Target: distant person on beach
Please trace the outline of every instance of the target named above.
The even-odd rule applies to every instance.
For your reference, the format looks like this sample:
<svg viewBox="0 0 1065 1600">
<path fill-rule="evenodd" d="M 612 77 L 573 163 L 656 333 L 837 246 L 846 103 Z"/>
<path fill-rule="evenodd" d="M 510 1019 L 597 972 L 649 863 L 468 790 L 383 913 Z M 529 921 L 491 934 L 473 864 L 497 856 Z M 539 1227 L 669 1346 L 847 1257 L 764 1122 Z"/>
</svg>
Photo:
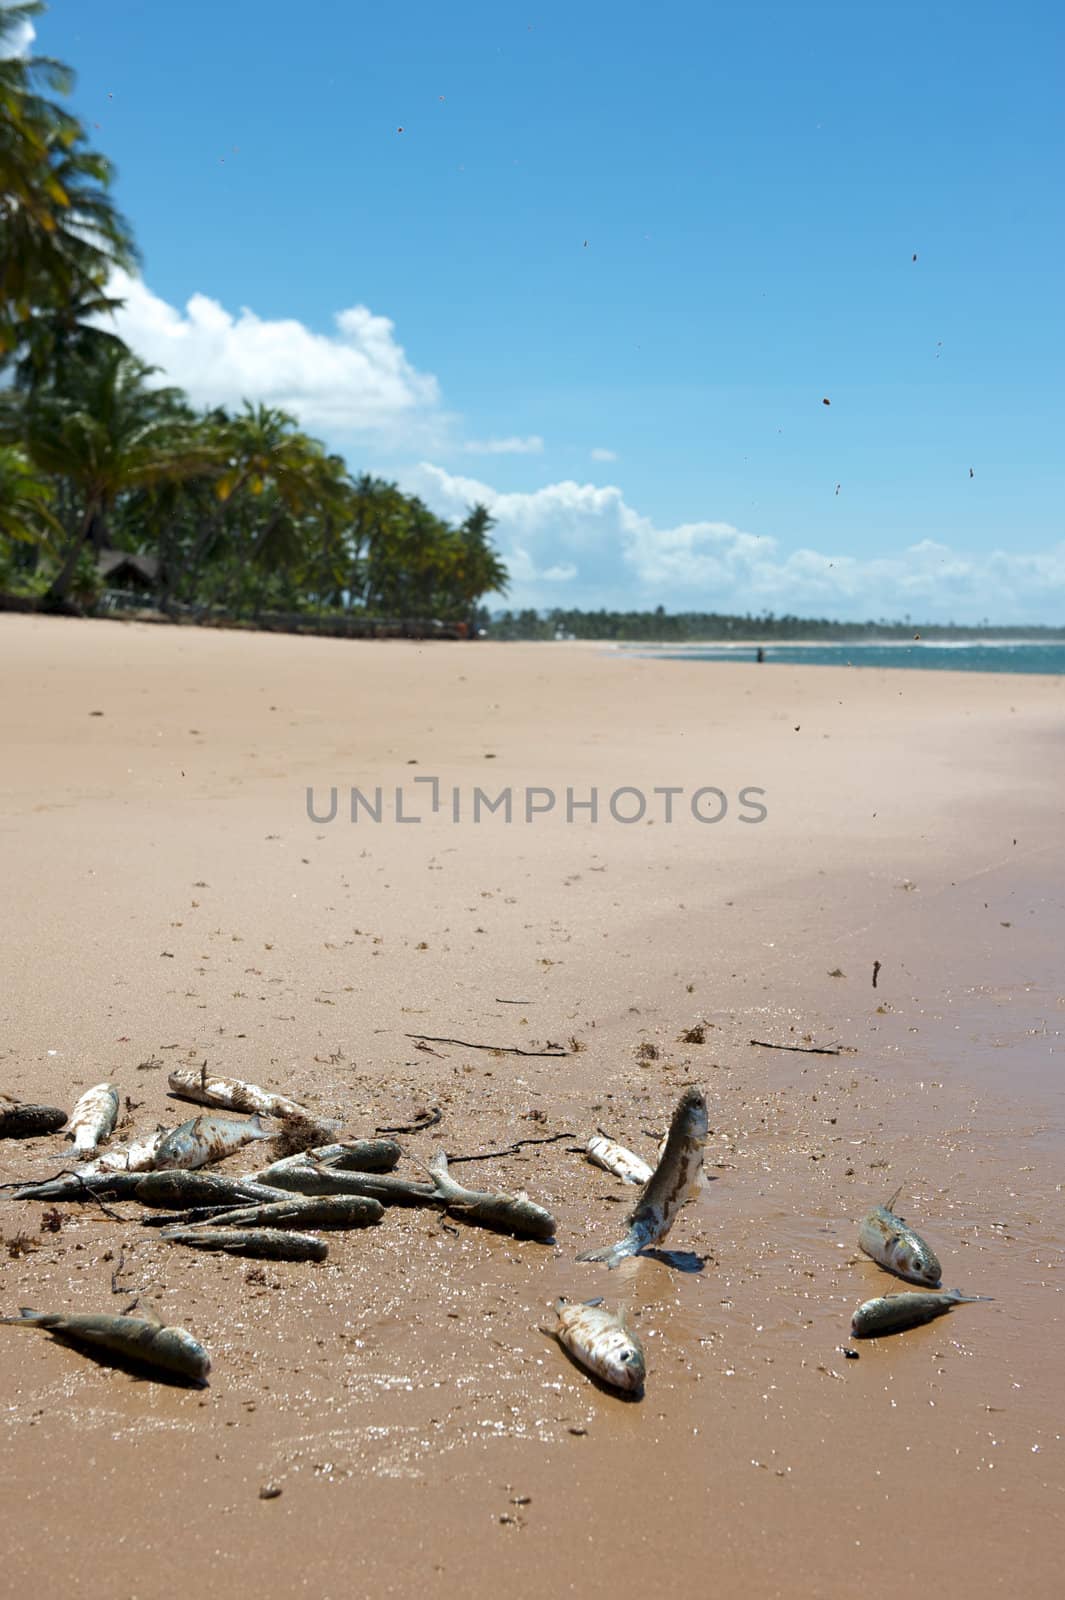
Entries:
<svg viewBox="0 0 1065 1600">
<path fill-rule="evenodd" d="M 759 663 L 763 663 L 765 659 L 765 653 L 763 647 L 758 647 L 756 653 L 756 661 Z"/>
</svg>

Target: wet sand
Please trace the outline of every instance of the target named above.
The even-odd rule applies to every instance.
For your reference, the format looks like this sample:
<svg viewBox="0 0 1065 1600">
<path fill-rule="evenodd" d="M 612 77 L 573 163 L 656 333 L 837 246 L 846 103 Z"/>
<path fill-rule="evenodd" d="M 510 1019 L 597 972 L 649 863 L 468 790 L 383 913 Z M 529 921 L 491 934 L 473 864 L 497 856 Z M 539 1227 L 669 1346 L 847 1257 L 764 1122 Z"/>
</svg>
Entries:
<svg viewBox="0 0 1065 1600">
<path fill-rule="evenodd" d="M 166 1072 L 183 1063 L 252 1079 L 344 1116 L 353 1136 L 442 1108 L 433 1130 L 400 1138 L 411 1177 L 441 1142 L 453 1158 L 565 1132 L 565 1139 L 454 1168 L 464 1183 L 526 1189 L 558 1217 L 557 1247 L 510 1240 L 419 1210 L 389 1210 L 378 1228 L 332 1236 L 326 1265 L 262 1264 L 177 1250 L 138 1225 L 137 1207 L 64 1207 L 60 1233 L 42 1231 L 43 1206 L 0 1204 L 0 1234 L 37 1247 L 1 1260 L 4 1309 L 121 1309 L 133 1297 L 203 1338 L 215 1360 L 206 1392 L 146 1381 L 29 1331 L 0 1327 L 0 1526 L 9 1586 L 151 1600 L 197 1584 L 238 1596 L 587 1593 L 670 1587 L 809 1600 L 927 1587 L 942 1595 L 1056 1597 L 1065 1518 L 1062 1035 L 1064 681 L 1043 678 L 649 661 L 576 646 L 363 644 L 12 616 L 0 618 L 4 936 L 0 961 L 0 1090 L 65 1106 L 106 1076 L 129 1098 L 127 1134 L 195 1113 L 166 1095 Z M 606 1268 L 574 1261 L 578 1250 L 619 1237 L 632 1192 L 573 1153 L 599 1124 L 648 1157 L 685 1083 L 703 1085 L 711 1111 L 706 1193 L 682 1213 L 661 1257 Z M 946 1285 L 995 1296 L 896 1338 L 843 1345 L 859 1301 L 903 1287 L 856 1251 L 857 1218 L 902 1185 L 899 1207 L 938 1250 Z M 557 1295 L 627 1303 L 648 1352 L 646 1395 L 632 1404 L 595 1388 L 543 1332 Z M 67 1148 L 57 1137 L 0 1145 L 0 1180 L 48 1173 Z M 511 786 L 518 810 L 471 821 L 472 790 Z M 714 785 L 731 803 L 719 824 L 694 820 L 690 793 Z M 346 821 L 349 786 L 382 793 L 382 821 Z M 649 797 L 643 821 L 615 822 L 606 802 L 622 786 Z M 417 1033 L 568 1054 L 518 1056 L 408 1038 Z M 555 811 L 521 821 L 520 799 L 531 785 L 558 792 Z M 764 788 L 765 821 L 739 821 L 741 788 Z M 596 785 L 602 810 L 564 818 L 566 786 L 583 800 Z M 838 1056 L 760 1048 L 750 1040 L 840 1049 Z M 680 788 L 671 823 L 654 788 Z M 255 1146 L 226 1164 L 248 1172 L 261 1162 Z"/>
</svg>

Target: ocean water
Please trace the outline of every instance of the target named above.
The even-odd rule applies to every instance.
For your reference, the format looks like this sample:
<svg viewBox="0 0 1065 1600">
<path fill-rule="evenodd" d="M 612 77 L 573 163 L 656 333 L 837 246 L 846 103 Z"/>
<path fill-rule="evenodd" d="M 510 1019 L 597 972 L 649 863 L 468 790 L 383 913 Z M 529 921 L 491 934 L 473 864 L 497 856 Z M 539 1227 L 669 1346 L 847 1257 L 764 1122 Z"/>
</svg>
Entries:
<svg viewBox="0 0 1065 1600">
<path fill-rule="evenodd" d="M 1065 640 L 1051 641 L 1010 640 L 978 641 L 876 641 L 851 642 L 765 643 L 765 664 L 816 665 L 1055 675 L 1065 674 Z M 711 643 L 619 646 L 626 653 L 663 659 L 754 662 L 756 646 Z"/>
</svg>

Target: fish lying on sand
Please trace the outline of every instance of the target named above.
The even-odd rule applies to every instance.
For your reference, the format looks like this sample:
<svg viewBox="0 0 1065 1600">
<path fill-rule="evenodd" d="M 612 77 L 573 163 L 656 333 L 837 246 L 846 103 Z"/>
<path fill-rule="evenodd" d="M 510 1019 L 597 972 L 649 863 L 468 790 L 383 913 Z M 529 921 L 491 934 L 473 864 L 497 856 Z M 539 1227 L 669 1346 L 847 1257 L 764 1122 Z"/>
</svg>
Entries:
<svg viewBox="0 0 1065 1600">
<path fill-rule="evenodd" d="M 132 1191 L 133 1198 L 149 1207 L 235 1206 L 251 1202 L 270 1201 L 286 1198 L 281 1192 L 246 1178 L 233 1178 L 220 1174 L 182 1169 L 174 1169 L 148 1173 L 139 1177 Z"/>
<path fill-rule="evenodd" d="M 387 1204 L 421 1204 L 433 1201 L 437 1194 L 433 1185 L 406 1180 L 391 1173 L 359 1171 L 310 1162 L 288 1161 L 273 1164 L 252 1175 L 256 1183 L 280 1190 L 308 1195 L 367 1195 Z"/>
<path fill-rule="evenodd" d="M 978 1295 L 965 1295 L 955 1288 L 937 1293 L 908 1292 L 871 1299 L 858 1307 L 852 1317 L 851 1332 L 854 1337 L 874 1337 L 898 1332 L 930 1321 L 952 1310 L 956 1305 L 990 1300 L 994 1297 Z"/>
<path fill-rule="evenodd" d="M 401 1156 L 401 1148 L 394 1140 L 384 1138 L 333 1143 L 311 1148 L 275 1161 L 258 1175 L 260 1181 L 267 1182 L 275 1178 L 280 1181 L 285 1173 L 326 1169 L 339 1172 L 356 1171 L 370 1173 L 388 1172 L 395 1168 Z M 295 1182 L 290 1187 L 300 1187 Z"/>
<path fill-rule="evenodd" d="M 930 1287 L 937 1287 L 941 1281 L 942 1269 L 934 1252 L 915 1230 L 891 1210 L 901 1190 L 897 1190 L 885 1205 L 875 1207 L 860 1221 L 858 1238 L 859 1247 L 876 1262 L 903 1279 Z"/>
<path fill-rule="evenodd" d="M 288 1097 L 238 1079 L 208 1076 L 205 1065 L 200 1069 L 177 1069 L 169 1074 L 168 1082 L 171 1092 L 177 1096 L 214 1107 L 241 1112 L 252 1112 L 280 1119 L 282 1125 L 276 1134 L 280 1154 L 286 1155 L 335 1138 L 343 1126 L 341 1119 L 324 1118 Z"/>
<path fill-rule="evenodd" d="M 644 1352 L 639 1340 L 628 1325 L 624 1312 L 617 1313 L 604 1309 L 600 1299 L 582 1303 L 570 1303 L 561 1298 L 555 1303 L 559 1324 L 554 1336 L 580 1364 L 605 1383 L 628 1393 L 642 1389 L 646 1372 Z"/>
<path fill-rule="evenodd" d="M 590 1162 L 619 1178 L 625 1183 L 645 1185 L 653 1175 L 653 1168 L 638 1155 L 610 1138 L 600 1130 L 587 1143 L 587 1155 Z"/>
<path fill-rule="evenodd" d="M 171 1130 L 155 1150 L 154 1165 L 156 1170 L 180 1168 L 194 1169 L 223 1159 L 252 1141 L 274 1138 L 278 1129 L 265 1126 L 259 1114 L 245 1122 L 216 1116 L 201 1115 Z"/>
<path fill-rule="evenodd" d="M 262 1088 L 255 1084 L 232 1078 L 208 1076 L 205 1069 L 176 1069 L 168 1075 L 169 1090 L 178 1097 L 213 1107 L 237 1112 L 254 1113 L 277 1117 L 314 1115 L 307 1108 L 285 1096 Z"/>
<path fill-rule="evenodd" d="M 67 1172 L 49 1180 L 23 1185 L 10 1195 L 11 1200 L 64 1201 L 90 1201 L 98 1199 L 131 1198 L 141 1178 L 141 1174 L 121 1172 L 106 1173 L 102 1172 L 84 1174 Z"/>
<path fill-rule="evenodd" d="M 72 1156 L 77 1159 L 88 1159 L 95 1155 L 99 1146 L 106 1141 L 114 1128 L 119 1110 L 119 1092 L 113 1084 L 101 1083 L 87 1090 L 77 1101 L 63 1130 L 73 1142 Z"/>
<path fill-rule="evenodd" d="M 127 1358 L 153 1365 L 203 1383 L 211 1367 L 210 1357 L 202 1345 L 185 1329 L 139 1318 L 102 1314 L 57 1314 L 45 1313 L 22 1307 L 16 1317 L 0 1317 L 0 1324 L 41 1327 L 63 1338 L 104 1348 Z"/>
<path fill-rule="evenodd" d="M 43 1105 L 17 1102 L 4 1095 L 0 1095 L 0 1139 L 16 1139 L 31 1138 L 56 1132 L 63 1128 L 67 1121 L 67 1113 L 59 1108 Z"/>
<path fill-rule="evenodd" d="M 256 1227 L 301 1228 L 305 1227 L 350 1228 L 370 1225 L 381 1220 L 384 1212 L 382 1205 L 372 1198 L 351 1196 L 328 1196 L 324 1197 L 290 1197 L 247 1207 L 240 1207 L 220 1212 L 213 1220 L 221 1227 L 252 1228 Z"/>
<path fill-rule="evenodd" d="M 190 1227 L 168 1227 L 160 1235 L 164 1240 L 202 1250 L 219 1251 L 271 1260 L 304 1261 L 324 1261 L 328 1255 L 327 1243 L 313 1235 L 267 1228 L 243 1230 L 223 1228 Z"/>
<path fill-rule="evenodd" d="M 124 1146 L 110 1148 L 78 1170 L 83 1176 L 112 1171 L 133 1172 L 148 1172 L 154 1168 L 159 1148 L 172 1130 L 160 1127 L 153 1133 Z"/>
<path fill-rule="evenodd" d="M 65 1173 L 40 1183 L 24 1185 L 9 1196 L 14 1200 L 61 1201 L 90 1201 L 98 1199 L 135 1199 L 149 1206 L 185 1205 L 209 1203 L 234 1205 L 257 1200 L 283 1198 L 280 1193 L 246 1179 L 238 1180 L 219 1175 L 180 1170 L 149 1173 L 124 1172 Z"/>
<path fill-rule="evenodd" d="M 708 1117 L 705 1098 L 697 1088 L 688 1088 L 683 1093 L 674 1114 L 661 1158 L 627 1220 L 629 1226 L 626 1236 L 614 1245 L 581 1253 L 578 1261 L 605 1261 L 610 1268 L 616 1267 L 624 1257 L 634 1255 L 660 1242 L 667 1236 L 680 1209 L 699 1192 L 705 1143 L 708 1131 Z"/>
<path fill-rule="evenodd" d="M 478 1191 L 465 1188 L 449 1176 L 446 1153 L 440 1149 L 429 1164 L 428 1169 L 433 1181 L 437 1197 L 446 1203 L 448 1211 L 469 1220 L 523 1237 L 546 1240 L 554 1237 L 557 1225 L 552 1215 L 544 1208 L 531 1201 L 523 1191 L 516 1194 L 495 1191 Z"/>
</svg>

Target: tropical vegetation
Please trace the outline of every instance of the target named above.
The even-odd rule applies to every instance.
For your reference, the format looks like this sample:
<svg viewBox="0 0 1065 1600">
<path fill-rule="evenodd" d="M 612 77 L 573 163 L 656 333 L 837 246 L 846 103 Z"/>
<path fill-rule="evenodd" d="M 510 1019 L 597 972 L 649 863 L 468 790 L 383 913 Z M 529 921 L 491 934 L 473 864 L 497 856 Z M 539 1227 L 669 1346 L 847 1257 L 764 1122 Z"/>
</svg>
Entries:
<svg viewBox="0 0 1065 1600">
<path fill-rule="evenodd" d="M 489 536 L 494 522 L 486 507 L 475 505 L 457 528 L 388 481 L 351 474 L 346 464 L 283 410 L 246 401 L 240 409 L 198 411 L 107 328 L 107 314 L 121 304 L 108 292 L 115 268 L 131 269 L 138 261 L 132 231 L 112 200 L 112 165 L 88 144 L 84 128 L 63 102 L 74 84 L 71 69 L 51 59 L 15 54 L 16 43 L 45 8 L 42 0 L 0 6 L 0 593 L 58 608 L 94 606 L 105 586 L 103 552 L 129 552 L 149 602 L 176 613 L 249 619 L 279 613 L 301 617 L 474 624 L 483 618 L 483 596 L 506 591 L 507 571 Z"/>
</svg>

